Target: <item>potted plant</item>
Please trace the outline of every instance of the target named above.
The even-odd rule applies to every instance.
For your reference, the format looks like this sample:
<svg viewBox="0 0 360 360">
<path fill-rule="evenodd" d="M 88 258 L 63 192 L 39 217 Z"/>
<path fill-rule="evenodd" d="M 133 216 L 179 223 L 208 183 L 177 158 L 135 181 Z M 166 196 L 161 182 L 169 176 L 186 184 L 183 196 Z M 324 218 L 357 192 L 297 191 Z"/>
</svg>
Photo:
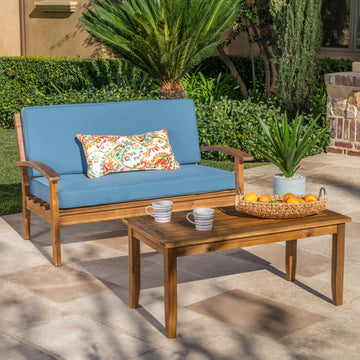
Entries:
<svg viewBox="0 0 360 360">
<path fill-rule="evenodd" d="M 264 158 L 268 160 L 278 167 L 282 172 L 282 174 L 275 174 L 273 180 L 273 194 L 281 194 L 292 193 L 295 195 L 305 195 L 306 191 L 306 180 L 304 175 L 295 174 L 300 167 L 299 162 L 308 155 L 316 142 L 327 130 L 327 127 L 320 130 L 316 128 L 318 117 L 312 120 L 306 128 L 303 124 L 304 117 L 297 114 L 291 125 L 289 123 L 285 113 L 281 120 L 282 121 L 274 120 L 268 124 L 259 118 L 260 125 L 263 131 L 263 136 L 255 135 L 261 146 L 254 144 L 254 149 Z"/>
</svg>

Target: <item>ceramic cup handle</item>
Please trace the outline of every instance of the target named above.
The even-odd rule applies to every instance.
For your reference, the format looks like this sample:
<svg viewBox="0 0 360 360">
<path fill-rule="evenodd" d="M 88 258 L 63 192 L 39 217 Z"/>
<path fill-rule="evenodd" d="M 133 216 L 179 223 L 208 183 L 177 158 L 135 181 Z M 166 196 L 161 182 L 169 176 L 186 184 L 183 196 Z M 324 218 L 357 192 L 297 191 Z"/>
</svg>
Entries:
<svg viewBox="0 0 360 360">
<path fill-rule="evenodd" d="M 154 214 L 149 212 L 148 209 L 151 209 L 149 208 L 153 209 L 153 207 L 152 206 L 148 206 L 145 208 L 145 212 L 149 215 L 153 217 L 155 217 L 155 215 Z"/>
<path fill-rule="evenodd" d="M 188 212 L 190 213 L 187 213 L 186 218 L 190 223 L 195 224 L 195 222 L 188 217 L 191 215 L 193 215 L 194 216 L 192 212 Z"/>
</svg>

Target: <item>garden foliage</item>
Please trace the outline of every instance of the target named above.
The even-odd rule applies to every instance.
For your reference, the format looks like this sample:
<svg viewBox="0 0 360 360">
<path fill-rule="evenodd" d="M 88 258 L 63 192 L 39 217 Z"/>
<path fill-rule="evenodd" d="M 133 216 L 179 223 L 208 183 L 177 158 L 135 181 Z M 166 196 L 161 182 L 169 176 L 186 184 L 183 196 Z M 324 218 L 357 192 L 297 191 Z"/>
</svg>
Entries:
<svg viewBox="0 0 360 360">
<path fill-rule="evenodd" d="M 239 0 L 193 0 L 189 1 L 179 0 L 159 0 L 155 1 L 143 0 L 127 0 L 114 2 L 109 0 L 91 0 L 90 5 L 80 18 L 80 22 L 87 31 L 95 38 L 111 48 L 113 52 L 130 63 L 140 68 L 160 82 L 159 94 L 165 99 L 174 98 L 185 98 L 185 93 L 180 81 L 182 77 L 203 59 L 211 55 L 216 46 L 224 42 L 227 33 L 235 22 L 239 12 Z"/>
<path fill-rule="evenodd" d="M 233 147 L 249 153 L 257 160 L 263 159 L 263 154 L 255 150 L 263 145 L 259 138 L 265 138 L 266 134 L 260 124 L 259 119 L 260 117 L 265 124 L 282 123 L 284 115 L 280 108 L 273 104 L 260 101 L 257 104 L 249 100 L 238 101 L 240 100 L 221 99 L 220 101 L 206 102 L 195 101 L 195 105 L 199 132 L 200 145 L 204 146 L 209 145 L 220 145 Z M 331 133 L 326 124 L 315 121 L 313 117 L 305 115 L 302 119 L 302 130 L 305 134 L 310 129 L 309 136 L 309 140 L 314 146 L 308 151 L 307 155 L 311 155 L 322 152 L 329 145 Z M 230 158 L 228 155 L 215 152 L 208 152 L 205 156 L 206 159 L 219 160 L 225 160 Z M 315 135 L 324 130 L 319 137 Z"/>
<path fill-rule="evenodd" d="M 157 90 L 158 84 L 144 72 L 114 59 L 98 59 L 27 57 L 0 57 L 0 128 L 10 128 L 14 127 L 14 114 L 21 111 L 22 107 L 56 104 L 104 102 L 153 99 L 158 99 Z M 261 100 L 262 87 L 261 82 L 256 93 L 245 101 L 240 102 L 235 82 L 231 82 L 231 77 L 221 60 L 215 57 L 210 57 L 201 63 L 202 78 L 197 71 L 187 77 L 191 84 L 189 96 L 195 100 L 201 145 L 215 144 L 233 146 L 258 156 L 252 149 L 249 140 L 254 132 L 259 132 L 258 114 L 264 119 L 276 118 L 282 114 L 274 103 L 266 103 Z M 304 119 L 305 126 L 318 115 L 322 114 L 317 123 L 319 128 L 323 128 L 327 123 L 325 118 L 326 102 L 326 89 L 323 79 L 325 73 L 351 70 L 351 61 L 320 59 L 318 63 L 322 69 L 317 76 L 319 87 L 318 93 L 310 99 L 311 111 Z M 250 63 L 249 58 L 233 57 L 234 60 L 247 82 L 251 83 L 251 76 L 248 71 Z M 329 145 L 330 133 L 326 132 L 318 141 L 314 151 L 322 151 Z M 204 156 L 211 159 L 226 159 L 224 155 L 208 153 Z M 262 79 L 261 61 L 258 61 L 258 79 Z M 223 74 L 218 82 L 219 72 Z M 229 98 L 222 98 L 225 94 Z"/>
<path fill-rule="evenodd" d="M 254 139 L 261 143 L 259 147 L 258 143 L 254 145 L 255 151 L 259 153 L 263 158 L 271 162 L 277 166 L 287 178 L 292 178 L 300 167 L 299 162 L 310 154 L 319 138 L 327 131 L 327 126 L 321 129 L 317 129 L 317 118 L 313 119 L 307 127 L 303 127 L 304 117 L 300 115 L 296 115 L 292 123 L 290 124 L 285 113 L 281 120 L 277 119 L 271 119 L 268 123 L 259 116 L 259 122 L 264 135 L 255 134 Z"/>
<path fill-rule="evenodd" d="M 120 101 L 153 97 L 157 86 L 156 82 L 148 75 L 137 68 L 131 67 L 117 59 L 91 59 L 51 57 L 0 57 L 0 128 L 10 128 L 14 126 L 14 114 L 20 112 L 23 107 L 44 105 L 89 102 L 97 102 Z"/>
<path fill-rule="evenodd" d="M 277 87 L 276 94 L 282 109 L 286 111 L 290 117 L 294 117 L 297 111 L 306 112 L 310 110 L 308 105 L 310 96 L 314 94 L 316 89 L 316 74 L 318 70 L 316 64 L 316 59 L 321 46 L 322 32 L 321 9 L 322 0 L 271 0 L 270 10 L 273 18 L 273 30 L 274 36 L 273 53 L 277 68 Z"/>
</svg>

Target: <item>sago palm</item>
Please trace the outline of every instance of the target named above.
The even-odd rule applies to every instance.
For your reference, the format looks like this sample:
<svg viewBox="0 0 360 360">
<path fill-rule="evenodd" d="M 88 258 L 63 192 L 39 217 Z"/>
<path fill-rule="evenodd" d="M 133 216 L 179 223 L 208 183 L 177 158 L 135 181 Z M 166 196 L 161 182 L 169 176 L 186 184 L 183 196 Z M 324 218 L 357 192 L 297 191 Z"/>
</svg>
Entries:
<svg viewBox="0 0 360 360">
<path fill-rule="evenodd" d="M 80 19 L 81 24 L 96 38 L 110 47 L 115 53 L 151 75 L 160 82 L 159 94 L 164 98 L 182 98 L 186 94 L 180 82 L 183 75 L 202 60 L 213 52 L 216 46 L 223 42 L 227 31 L 230 30 L 238 15 L 239 4 L 242 0 L 121 0 L 114 1 L 105 0 L 91 0 L 91 5 Z"/>
</svg>

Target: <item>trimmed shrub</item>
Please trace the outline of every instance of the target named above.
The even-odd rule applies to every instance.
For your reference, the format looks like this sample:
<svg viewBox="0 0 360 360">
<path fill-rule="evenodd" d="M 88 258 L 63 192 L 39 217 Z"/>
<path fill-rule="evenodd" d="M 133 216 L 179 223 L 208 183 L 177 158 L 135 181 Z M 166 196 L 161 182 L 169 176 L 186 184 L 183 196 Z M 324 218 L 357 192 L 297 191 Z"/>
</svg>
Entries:
<svg viewBox="0 0 360 360">
<path fill-rule="evenodd" d="M 132 67 L 116 59 L 92 59 L 48 57 L 0 57 L 0 128 L 10 128 L 14 126 L 14 114 L 20 111 L 24 106 L 32 106 L 81 102 L 93 102 L 112 101 L 120 101 L 145 98 L 156 97 L 156 90 L 158 86 L 152 78 L 137 68 Z"/>
<path fill-rule="evenodd" d="M 260 117 L 266 122 L 275 119 L 282 119 L 282 113 L 279 107 L 272 104 L 267 104 L 263 102 L 254 103 L 249 100 L 237 101 L 238 100 L 221 99 L 220 101 L 204 102 L 196 101 L 195 103 L 199 133 L 200 145 L 204 146 L 209 145 L 220 145 L 233 147 L 249 153 L 257 160 L 261 160 L 261 156 L 254 151 L 254 143 L 261 146 L 256 140 L 255 134 L 263 134 L 258 119 Z M 311 154 L 321 153 L 330 144 L 330 129 L 316 142 Z M 230 158 L 228 155 L 215 152 L 207 152 L 202 154 L 204 159 L 213 160 L 226 160 Z M 308 126 L 310 122 L 310 117 L 305 117 L 304 128 Z M 322 123 L 321 118 L 317 126 L 322 129 L 327 125 Z"/>
<path fill-rule="evenodd" d="M 14 114 L 26 106 L 57 104 L 71 102 L 93 102 L 106 101 L 106 95 L 101 93 L 97 94 L 97 90 L 110 93 L 109 98 L 122 101 L 146 98 L 157 98 L 156 90 L 159 85 L 145 73 L 117 59 L 94 59 L 47 57 L 0 57 L 0 128 L 13 128 Z M 321 71 L 317 74 L 318 80 L 318 92 L 311 100 L 311 111 L 315 116 L 326 111 L 326 89 L 324 85 L 324 74 L 339 71 L 349 71 L 351 67 L 351 60 L 334 60 L 326 58 L 318 59 Z M 218 57 L 213 56 L 208 58 L 201 63 L 200 68 L 206 79 L 206 83 L 216 82 L 220 72 L 224 74 L 222 78 L 225 82 L 228 89 L 232 86 L 229 71 Z M 251 88 L 251 63 L 248 57 L 235 56 L 231 58 L 235 63 L 248 87 Z M 261 58 L 256 58 L 257 80 L 257 94 L 251 98 L 259 99 L 264 87 L 264 72 Z M 229 96 L 236 99 L 239 95 L 234 88 Z M 233 86 L 237 86 L 234 80 Z M 222 82 L 218 87 L 223 86 Z"/>
</svg>

